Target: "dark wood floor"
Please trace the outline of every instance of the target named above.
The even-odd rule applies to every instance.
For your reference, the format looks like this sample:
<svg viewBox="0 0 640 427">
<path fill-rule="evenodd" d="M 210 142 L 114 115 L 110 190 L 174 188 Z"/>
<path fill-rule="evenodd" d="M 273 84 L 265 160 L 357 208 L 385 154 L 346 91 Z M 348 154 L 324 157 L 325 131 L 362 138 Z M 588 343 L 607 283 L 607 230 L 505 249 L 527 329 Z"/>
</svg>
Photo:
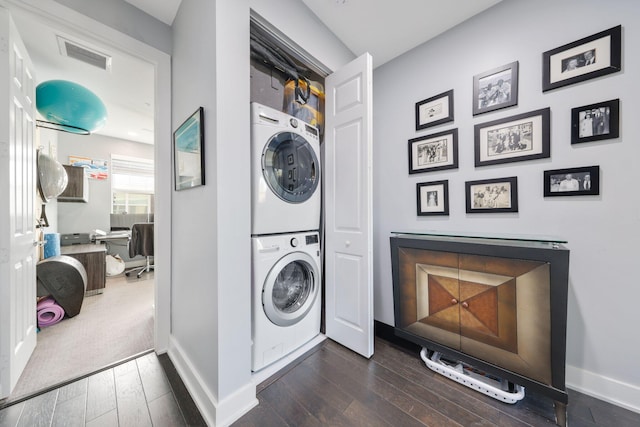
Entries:
<svg viewBox="0 0 640 427">
<path fill-rule="evenodd" d="M 276 379 L 270 379 L 258 387 L 259 405 L 236 422 L 233 426 L 423 426 L 555 426 L 553 404 L 550 399 L 529 394 L 521 401 L 514 405 L 499 402 L 434 373 L 425 366 L 418 354 L 396 346 L 378 338 L 375 343 L 375 354 L 369 361 L 337 344 L 328 340 L 310 355 Z M 640 427 L 640 415 L 571 390 L 569 390 L 568 422 L 571 427 L 593 426 Z"/>
<path fill-rule="evenodd" d="M 320 345 L 283 371 L 258 386 L 258 397 L 260 404 L 236 422 L 233 426 L 422 426 L 553 426 L 554 409 L 550 399 L 530 394 L 514 405 L 502 403 L 462 386 L 427 369 L 415 351 L 408 351 L 377 337 L 374 357 L 367 360 L 329 340 Z M 151 353 L 144 356 L 0 410 L 0 427 L 97 426 L 206 426 L 168 356 Z M 569 395 L 568 418 L 570 427 L 640 427 L 640 415 L 570 390 Z"/>
<path fill-rule="evenodd" d="M 156 356 L 154 352 L 136 359 L 103 371 L 24 401 L 19 402 L 0 410 L 0 427 L 24 427 L 89 426 L 94 427 L 129 426 L 133 427 L 152 426 L 206 426 L 167 355 Z"/>
</svg>

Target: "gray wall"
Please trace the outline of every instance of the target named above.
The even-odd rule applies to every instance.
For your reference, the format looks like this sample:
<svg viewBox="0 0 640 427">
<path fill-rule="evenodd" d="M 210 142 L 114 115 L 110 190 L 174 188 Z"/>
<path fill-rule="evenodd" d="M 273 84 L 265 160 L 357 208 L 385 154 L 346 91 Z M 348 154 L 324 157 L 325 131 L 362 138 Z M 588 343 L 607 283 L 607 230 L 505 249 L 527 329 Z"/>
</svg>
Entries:
<svg viewBox="0 0 640 427">
<path fill-rule="evenodd" d="M 640 194 L 633 185 L 640 156 L 640 129 L 633 123 L 640 114 L 639 83 L 640 59 L 636 53 L 640 42 L 640 3 L 635 0 L 617 0 L 612 2 L 556 0 L 520 1 L 502 2 L 435 39 L 378 68 L 374 73 L 374 207 L 375 304 L 376 319 L 388 324 L 394 323 L 389 241 L 390 231 L 426 230 L 516 233 L 560 236 L 568 239 L 571 253 L 567 349 L 567 383 L 573 387 L 640 411 L 640 371 L 637 367 L 640 351 L 637 329 L 640 317 L 634 303 L 640 298 L 640 289 L 634 280 L 640 234 Z M 551 107 L 551 155 L 549 159 L 474 168 L 474 125 L 546 107 Z M 542 53 L 619 24 L 623 25 L 623 63 L 621 72 L 542 94 Z M 474 75 L 517 60 L 520 66 L 518 107 L 472 117 L 472 81 Z M 452 128 L 459 129 L 459 170 L 408 175 L 407 139 Z M 616 98 L 621 102 L 621 137 L 613 140 L 575 145 L 570 144 L 570 108 Z M 465 214 L 464 181 L 518 176 L 519 214 Z M 599 165 L 601 169 L 601 196 L 543 198 L 543 171 L 548 169 Z M 454 88 L 455 122 L 415 132 L 414 115 L 415 102 Z M 449 179 L 450 217 L 416 217 L 416 183 Z"/>
<path fill-rule="evenodd" d="M 92 233 L 96 228 L 105 231 L 110 231 L 111 195 L 111 176 L 105 180 L 99 180 L 89 179 L 89 203 L 58 202 L 58 233 Z M 114 154 L 149 159 L 154 159 L 153 145 L 144 144 L 95 134 L 87 136 L 83 136 L 59 132 L 58 141 L 58 161 L 63 164 L 69 164 L 69 156 L 78 156 L 96 159 L 103 159 L 108 161 L 110 172 L 111 155 Z"/>
</svg>

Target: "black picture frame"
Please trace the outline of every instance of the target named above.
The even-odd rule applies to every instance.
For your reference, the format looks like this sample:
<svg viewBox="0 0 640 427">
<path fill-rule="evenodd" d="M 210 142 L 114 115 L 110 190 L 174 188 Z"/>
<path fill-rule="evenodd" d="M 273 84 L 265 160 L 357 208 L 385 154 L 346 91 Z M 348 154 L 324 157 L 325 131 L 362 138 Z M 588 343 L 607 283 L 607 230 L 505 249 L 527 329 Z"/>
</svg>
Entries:
<svg viewBox="0 0 640 427">
<path fill-rule="evenodd" d="M 544 171 L 544 197 L 584 196 L 600 195 L 600 173 L 599 166 L 588 166 L 586 167 L 580 167 L 550 170 Z"/>
<path fill-rule="evenodd" d="M 408 142 L 408 146 L 409 174 L 446 170 L 458 168 L 458 130 L 456 128 L 450 130 L 411 139 Z"/>
<path fill-rule="evenodd" d="M 571 143 L 576 144 L 601 140 L 619 138 L 619 99 L 606 101 L 574 108 L 571 111 Z"/>
<path fill-rule="evenodd" d="M 449 205 L 448 180 L 440 180 L 442 181 L 437 181 L 418 183 L 416 185 L 417 211 L 417 216 L 445 216 L 449 215 Z"/>
<path fill-rule="evenodd" d="M 487 213 L 510 212 L 518 212 L 517 176 L 500 178 L 470 181 L 465 182 L 466 213 Z"/>
<path fill-rule="evenodd" d="M 416 130 L 419 130 L 453 121 L 454 119 L 453 89 L 420 101 L 415 104 L 415 124 Z"/>
<path fill-rule="evenodd" d="M 473 76 L 473 115 L 475 116 L 480 114 L 505 108 L 517 105 L 518 101 L 518 61 L 516 61 Z"/>
<path fill-rule="evenodd" d="M 613 73 L 621 71 L 621 25 L 611 28 L 543 53 L 543 92 Z"/>
<path fill-rule="evenodd" d="M 475 125 L 474 130 L 475 167 L 482 166 L 546 158 L 550 157 L 550 107 Z"/>
<path fill-rule="evenodd" d="M 174 174 L 174 183 L 176 191 L 197 187 L 205 184 L 204 159 L 204 107 L 200 107 L 191 115 L 174 131 L 173 136 Z"/>
</svg>

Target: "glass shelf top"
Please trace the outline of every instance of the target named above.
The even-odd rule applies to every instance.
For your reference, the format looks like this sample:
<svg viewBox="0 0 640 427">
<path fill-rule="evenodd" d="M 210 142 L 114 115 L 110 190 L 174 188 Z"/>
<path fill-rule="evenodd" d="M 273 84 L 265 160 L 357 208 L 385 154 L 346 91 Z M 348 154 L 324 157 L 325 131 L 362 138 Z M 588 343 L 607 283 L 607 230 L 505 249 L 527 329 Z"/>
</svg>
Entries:
<svg viewBox="0 0 640 427">
<path fill-rule="evenodd" d="M 392 234 L 416 237 L 429 237 L 452 238 L 480 239 L 487 240 L 496 240 L 518 242 L 532 242 L 539 243 L 562 244 L 568 244 L 567 239 L 556 236 L 497 233 L 481 232 L 455 231 L 422 230 L 416 230 L 412 231 L 391 231 Z"/>
</svg>

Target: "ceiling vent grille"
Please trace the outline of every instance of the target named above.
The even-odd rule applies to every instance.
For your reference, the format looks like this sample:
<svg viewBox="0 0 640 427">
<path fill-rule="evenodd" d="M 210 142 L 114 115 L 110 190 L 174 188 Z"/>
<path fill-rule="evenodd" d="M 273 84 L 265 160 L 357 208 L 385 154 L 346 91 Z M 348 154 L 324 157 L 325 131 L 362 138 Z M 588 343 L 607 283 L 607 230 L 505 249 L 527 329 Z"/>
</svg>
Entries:
<svg viewBox="0 0 640 427">
<path fill-rule="evenodd" d="M 58 44 L 60 49 L 60 53 L 64 56 L 70 57 L 109 72 L 111 71 L 112 58 L 110 56 L 72 41 L 57 35 Z"/>
</svg>

